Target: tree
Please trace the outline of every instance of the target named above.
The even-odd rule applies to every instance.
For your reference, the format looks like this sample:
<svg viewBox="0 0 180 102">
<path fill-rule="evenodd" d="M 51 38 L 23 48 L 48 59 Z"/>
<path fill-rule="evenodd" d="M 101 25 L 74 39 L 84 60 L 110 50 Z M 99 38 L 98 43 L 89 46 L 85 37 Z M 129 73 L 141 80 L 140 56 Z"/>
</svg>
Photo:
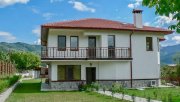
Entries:
<svg viewBox="0 0 180 102">
<path fill-rule="evenodd" d="M 169 17 L 171 13 L 173 15 L 173 19 L 176 19 L 177 20 L 177 24 L 176 24 L 169 26 L 170 29 L 174 29 L 175 30 L 179 33 L 180 33 L 180 0 L 143 0 L 142 4 L 145 6 L 149 7 L 152 8 L 150 7 L 154 7 L 156 8 L 156 12 L 155 13 L 160 15 L 164 15 L 168 17 Z"/>
<path fill-rule="evenodd" d="M 173 55 L 173 59 L 176 64 L 180 64 L 180 52 L 177 52 L 177 53 Z"/>
<path fill-rule="evenodd" d="M 9 63 L 10 59 L 9 54 L 5 52 L 0 51 L 0 60 L 4 61 L 8 61 Z"/>
<path fill-rule="evenodd" d="M 15 62 L 17 69 L 25 70 L 32 69 L 39 66 L 40 64 L 40 60 L 39 56 L 36 55 L 32 53 L 28 52 L 20 52 L 16 51 L 18 52 L 14 52 L 10 54 L 10 57 L 11 61 Z"/>
</svg>

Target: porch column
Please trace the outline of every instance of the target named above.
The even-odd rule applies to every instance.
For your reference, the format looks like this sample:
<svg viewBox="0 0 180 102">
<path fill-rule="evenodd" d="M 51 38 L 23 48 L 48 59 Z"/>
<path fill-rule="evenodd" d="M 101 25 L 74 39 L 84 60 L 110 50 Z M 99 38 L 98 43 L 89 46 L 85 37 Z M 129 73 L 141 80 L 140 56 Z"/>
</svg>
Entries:
<svg viewBox="0 0 180 102">
<path fill-rule="evenodd" d="M 57 65 L 56 64 L 52 64 L 51 67 L 51 80 L 53 81 L 57 81 L 58 80 L 57 75 Z"/>
</svg>

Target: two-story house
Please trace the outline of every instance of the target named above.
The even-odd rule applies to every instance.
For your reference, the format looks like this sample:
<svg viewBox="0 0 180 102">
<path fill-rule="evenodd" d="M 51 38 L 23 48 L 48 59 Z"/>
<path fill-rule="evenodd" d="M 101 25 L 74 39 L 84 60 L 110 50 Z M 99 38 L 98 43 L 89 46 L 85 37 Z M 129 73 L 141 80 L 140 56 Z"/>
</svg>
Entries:
<svg viewBox="0 0 180 102">
<path fill-rule="evenodd" d="M 78 85 L 83 82 L 89 84 L 93 82 L 97 82 L 102 85 L 110 85 L 115 82 L 121 83 L 125 87 L 146 87 L 152 85 L 159 85 L 160 75 L 160 66 L 159 41 L 164 40 L 164 35 L 172 33 L 172 31 L 164 29 L 146 26 L 143 26 L 142 19 L 142 10 L 133 10 L 134 20 L 134 24 L 122 23 L 122 22 L 103 19 L 92 18 L 86 19 L 58 22 L 45 24 L 41 26 L 41 37 L 42 53 L 41 58 L 42 62 L 47 63 L 49 67 L 49 77 L 50 81 L 49 84 L 51 89 L 58 90 L 74 90 L 78 89 Z"/>
</svg>

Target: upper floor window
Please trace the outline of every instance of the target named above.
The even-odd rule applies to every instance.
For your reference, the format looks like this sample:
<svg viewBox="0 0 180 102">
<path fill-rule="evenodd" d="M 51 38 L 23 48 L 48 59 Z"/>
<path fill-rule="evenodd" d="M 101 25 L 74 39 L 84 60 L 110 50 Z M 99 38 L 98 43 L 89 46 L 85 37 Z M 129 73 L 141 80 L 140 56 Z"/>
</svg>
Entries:
<svg viewBox="0 0 180 102">
<path fill-rule="evenodd" d="M 153 51 L 153 44 L 152 37 L 146 37 L 146 50 L 149 51 Z"/>
<path fill-rule="evenodd" d="M 78 36 L 71 36 L 70 39 L 70 49 L 73 50 L 78 50 Z"/>
<path fill-rule="evenodd" d="M 108 48 L 114 48 L 115 46 L 115 36 L 113 35 L 109 35 L 108 38 Z"/>
<path fill-rule="evenodd" d="M 62 51 L 66 50 L 66 36 L 58 36 L 58 50 Z"/>
</svg>

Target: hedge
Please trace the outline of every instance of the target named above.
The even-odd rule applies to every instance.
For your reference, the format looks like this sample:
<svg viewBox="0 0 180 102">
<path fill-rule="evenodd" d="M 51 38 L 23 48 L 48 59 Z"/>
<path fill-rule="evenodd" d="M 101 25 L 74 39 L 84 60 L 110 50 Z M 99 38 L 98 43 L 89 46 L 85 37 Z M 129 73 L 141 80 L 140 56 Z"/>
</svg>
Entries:
<svg viewBox="0 0 180 102">
<path fill-rule="evenodd" d="M 11 86 L 15 83 L 20 79 L 20 76 L 15 75 L 11 77 L 5 77 L 7 78 L 0 79 L 0 94 L 2 92 L 6 89 Z"/>
</svg>

